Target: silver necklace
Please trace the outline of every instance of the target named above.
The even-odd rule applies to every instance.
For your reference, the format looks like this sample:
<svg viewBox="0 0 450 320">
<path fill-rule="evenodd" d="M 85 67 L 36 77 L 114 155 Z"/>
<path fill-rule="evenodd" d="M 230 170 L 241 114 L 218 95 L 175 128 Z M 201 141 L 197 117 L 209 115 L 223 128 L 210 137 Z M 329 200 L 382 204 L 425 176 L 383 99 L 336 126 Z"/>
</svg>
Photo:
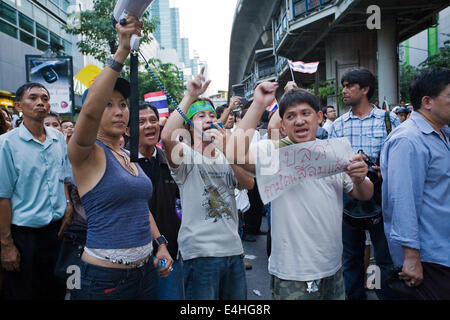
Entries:
<svg viewBox="0 0 450 320">
<path fill-rule="evenodd" d="M 109 149 L 117 154 L 123 158 L 126 166 L 132 173 L 132 174 L 136 176 L 134 169 L 130 164 L 126 155 L 122 148 L 119 149 L 121 149 L 121 153 L 118 152 L 109 146 L 105 144 Z"/>
</svg>

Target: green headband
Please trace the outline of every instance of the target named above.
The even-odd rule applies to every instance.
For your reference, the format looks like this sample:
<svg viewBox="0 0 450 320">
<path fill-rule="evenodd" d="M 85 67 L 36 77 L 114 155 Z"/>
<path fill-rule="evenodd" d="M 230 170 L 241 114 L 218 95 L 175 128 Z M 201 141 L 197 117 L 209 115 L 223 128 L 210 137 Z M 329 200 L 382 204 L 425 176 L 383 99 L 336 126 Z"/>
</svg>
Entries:
<svg viewBox="0 0 450 320">
<path fill-rule="evenodd" d="M 207 111 L 213 111 L 217 118 L 217 115 L 215 110 L 209 101 L 198 101 L 194 103 L 193 103 L 188 110 L 187 115 L 186 113 L 187 118 L 191 119 L 194 115 L 200 112 Z M 187 121 L 184 122 L 187 123 Z"/>
</svg>

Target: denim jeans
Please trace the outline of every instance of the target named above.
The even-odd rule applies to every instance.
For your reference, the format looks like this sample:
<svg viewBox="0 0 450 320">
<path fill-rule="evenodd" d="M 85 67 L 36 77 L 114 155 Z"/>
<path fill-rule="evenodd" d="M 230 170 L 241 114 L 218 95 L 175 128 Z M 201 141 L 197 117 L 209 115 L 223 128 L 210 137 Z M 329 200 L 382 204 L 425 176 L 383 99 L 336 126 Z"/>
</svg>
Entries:
<svg viewBox="0 0 450 320">
<path fill-rule="evenodd" d="M 243 255 L 235 255 L 237 256 L 219 257 L 203 257 L 186 260 L 183 261 L 183 268 L 185 283 L 185 294 L 186 300 L 247 300 L 247 290 L 245 272 L 245 268 L 243 260 Z"/>
<path fill-rule="evenodd" d="M 72 290 L 72 300 L 152 300 L 157 298 L 157 271 L 152 262 L 152 258 L 141 267 L 137 268 L 123 269 L 108 268 L 94 265 L 81 261 L 81 288 Z"/>
<path fill-rule="evenodd" d="M 173 261 L 175 262 L 172 265 L 173 269 L 169 276 L 165 278 L 158 276 L 158 295 L 157 300 L 185 300 L 184 289 L 183 264 L 182 258 Z"/>
<path fill-rule="evenodd" d="M 343 222 L 343 245 L 344 267 L 344 276 L 346 296 L 349 300 L 357 299 L 362 300 L 366 300 L 367 298 L 364 287 L 364 260 L 365 240 L 366 238 L 364 230 L 352 228 Z M 376 289 L 375 292 L 380 300 L 388 300 L 394 298 L 389 290 L 385 287 L 384 282 L 393 266 L 388 247 L 387 241 L 384 232 L 384 224 L 381 222 L 368 228 L 375 255 L 376 264 L 380 269 L 381 285 L 381 289 Z"/>
</svg>

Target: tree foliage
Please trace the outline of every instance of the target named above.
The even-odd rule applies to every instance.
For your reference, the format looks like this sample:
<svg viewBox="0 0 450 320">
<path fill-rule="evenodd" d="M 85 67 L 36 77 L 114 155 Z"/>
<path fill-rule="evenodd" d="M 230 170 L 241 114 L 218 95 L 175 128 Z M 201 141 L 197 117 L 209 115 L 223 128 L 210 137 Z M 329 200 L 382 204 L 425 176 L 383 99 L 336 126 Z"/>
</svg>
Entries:
<svg viewBox="0 0 450 320">
<path fill-rule="evenodd" d="M 406 102 L 410 102 L 409 87 L 411 82 L 415 76 L 418 72 L 419 69 L 415 67 L 410 65 L 402 64 L 399 69 L 400 73 L 399 81 L 400 93 L 400 99 Z"/>
<path fill-rule="evenodd" d="M 401 99 L 405 101 L 410 101 L 409 90 L 409 86 L 411 82 L 418 73 L 424 70 L 428 69 L 442 67 L 447 69 L 450 65 L 450 40 L 446 40 L 443 47 L 439 48 L 439 50 L 437 54 L 430 56 L 416 67 L 410 65 L 402 64 L 400 66 L 400 77 L 399 81 L 400 89 Z M 450 34 L 443 34 L 447 37 L 450 37 Z"/>
<path fill-rule="evenodd" d="M 427 69 L 432 68 L 443 67 L 448 68 L 450 65 L 450 39 L 444 42 L 444 47 L 439 48 L 439 50 L 437 54 L 430 56 L 418 66 L 421 69 Z M 443 34 L 447 37 L 450 37 L 450 34 Z"/>
<path fill-rule="evenodd" d="M 77 46 L 82 54 L 89 55 L 104 63 L 109 56 L 117 51 L 118 45 L 118 37 L 112 22 L 112 15 L 115 4 L 115 1 L 107 0 L 94 0 L 93 10 L 87 10 L 77 13 L 64 28 L 67 33 L 81 36 L 81 40 L 77 42 Z M 145 12 L 141 19 L 144 23 L 142 34 L 141 43 L 149 43 L 151 40 L 151 32 L 155 29 L 155 24 L 150 17 L 149 12 Z"/>
<path fill-rule="evenodd" d="M 169 63 L 163 63 L 161 60 L 152 58 L 148 60 L 149 65 L 153 72 L 160 80 L 167 92 L 172 96 L 175 101 L 181 101 L 185 88 L 181 72 L 176 65 Z M 161 91 L 148 72 L 147 70 L 138 72 L 139 92 L 139 97 L 143 97 L 145 93 L 152 92 Z M 127 59 L 126 66 L 122 72 L 121 76 L 129 79 L 129 59 Z"/>
</svg>

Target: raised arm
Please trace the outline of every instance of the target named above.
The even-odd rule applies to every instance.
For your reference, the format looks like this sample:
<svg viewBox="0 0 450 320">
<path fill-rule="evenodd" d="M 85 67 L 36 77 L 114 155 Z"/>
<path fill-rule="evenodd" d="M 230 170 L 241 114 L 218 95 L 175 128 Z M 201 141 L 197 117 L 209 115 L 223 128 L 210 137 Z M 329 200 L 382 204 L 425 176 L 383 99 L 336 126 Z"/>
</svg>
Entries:
<svg viewBox="0 0 450 320">
<path fill-rule="evenodd" d="M 241 106 L 240 99 L 242 98 L 238 96 L 234 96 L 230 99 L 230 103 L 228 107 L 224 109 L 223 113 L 222 113 L 220 118 L 219 121 L 220 122 L 221 122 L 224 126 L 231 112 L 232 112 L 236 109 Z"/>
<path fill-rule="evenodd" d="M 281 118 L 279 114 L 279 110 L 276 110 L 270 119 L 268 126 L 268 138 L 272 140 L 279 140 L 280 136 L 281 120 Z"/>
<path fill-rule="evenodd" d="M 279 110 L 276 110 L 275 112 L 270 119 L 268 126 L 268 138 L 275 141 L 279 140 L 281 136 L 280 132 L 281 124 L 281 118 L 279 114 Z M 290 81 L 285 85 L 284 90 L 285 93 L 295 88 L 298 88 L 297 84 L 293 81 Z"/>
<path fill-rule="evenodd" d="M 232 162 L 242 166 L 248 170 L 250 169 L 244 166 L 251 164 L 249 153 L 250 143 L 253 132 L 256 128 L 259 120 L 267 107 L 272 103 L 275 98 L 275 94 L 279 84 L 272 82 L 263 82 L 256 87 L 254 94 L 254 99 L 250 107 L 243 118 L 240 122 L 227 143 L 227 155 L 232 155 Z M 243 146 L 244 149 L 242 153 L 241 147 Z M 254 172 L 254 168 L 250 171 Z"/>
<path fill-rule="evenodd" d="M 75 131 L 69 142 L 68 151 L 69 157 L 72 165 L 76 167 L 92 156 L 99 127 L 102 116 L 108 102 L 109 97 L 111 97 L 115 83 L 119 75 L 118 72 L 109 67 L 105 67 L 97 77 L 92 85 L 89 89 L 87 96 L 77 122 Z M 132 34 L 141 35 L 143 23 L 139 21 L 135 17 L 129 16 L 127 19 L 127 24 L 123 26 L 117 23 L 116 28 L 119 38 L 119 46 L 117 51 L 114 56 L 114 60 L 123 64 L 130 51 L 130 39 Z"/>
<path fill-rule="evenodd" d="M 231 165 L 233 171 L 238 182 L 240 188 L 246 189 L 249 190 L 253 189 L 255 185 L 255 180 L 253 176 L 249 174 L 246 170 L 237 165 Z"/>
<path fill-rule="evenodd" d="M 174 162 L 173 154 L 172 153 L 179 144 L 180 143 L 175 135 L 178 130 L 184 128 L 184 118 L 177 112 L 173 112 L 168 119 L 162 131 L 161 136 L 169 163 L 172 168 L 177 168 L 180 164 Z M 188 82 L 187 91 L 179 105 L 179 108 L 186 114 L 190 106 L 199 96 L 205 92 L 211 82 L 210 80 L 206 81 L 204 85 L 201 84 L 204 79 L 204 66 L 199 75 L 194 79 Z M 182 148 L 179 148 L 179 157 L 182 157 Z"/>
</svg>

